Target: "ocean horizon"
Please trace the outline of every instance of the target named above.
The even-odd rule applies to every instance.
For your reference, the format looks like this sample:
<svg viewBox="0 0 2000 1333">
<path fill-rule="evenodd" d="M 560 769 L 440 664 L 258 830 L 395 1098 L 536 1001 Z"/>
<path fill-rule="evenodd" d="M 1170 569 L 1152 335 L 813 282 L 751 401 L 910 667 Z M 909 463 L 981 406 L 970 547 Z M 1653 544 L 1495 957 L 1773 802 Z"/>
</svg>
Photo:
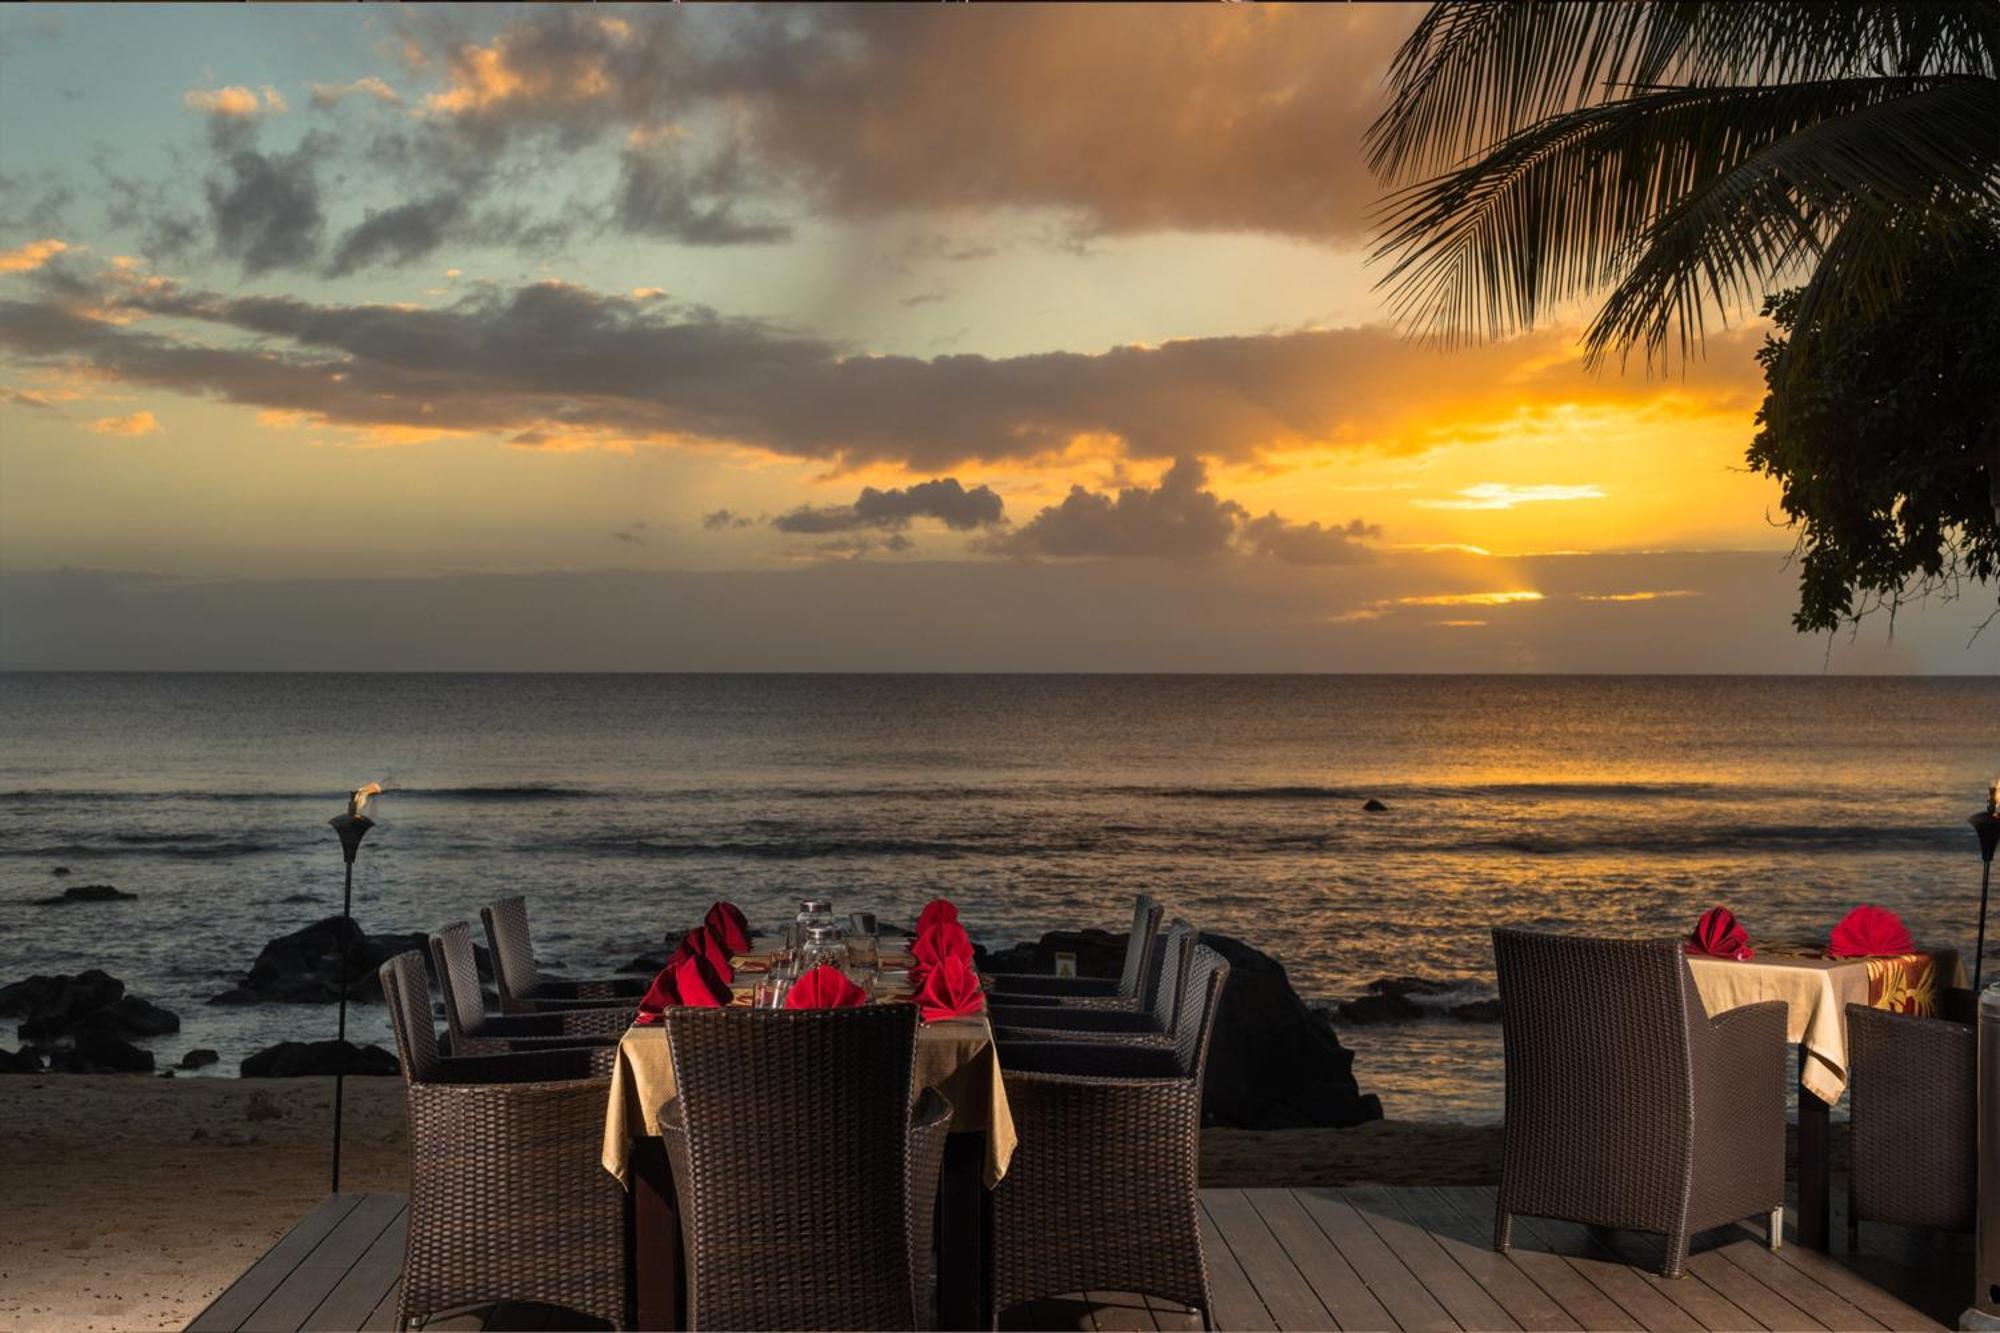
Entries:
<svg viewBox="0 0 2000 1333">
<path fill-rule="evenodd" d="M 327 820 L 362 781 L 385 783 L 355 877 L 355 919 L 370 932 L 430 930 L 511 892 L 528 896 L 541 950 L 574 974 L 612 970 L 725 896 L 770 922 L 806 893 L 903 921 L 932 895 L 956 898 L 976 940 L 995 948 L 1063 926 L 1120 926 L 1135 892 L 1278 957 L 1308 1001 L 1329 1006 L 1384 977 L 1421 977 L 1441 985 L 1419 1021 L 1338 1026 L 1363 1091 L 1380 1094 L 1390 1117 L 1488 1122 L 1501 1109 L 1498 1026 L 1449 1017 L 1452 1006 L 1492 996 L 1489 930 L 1502 923 L 1620 935 L 1681 934 L 1704 907 L 1728 904 L 1758 938 L 1812 940 L 1863 900 L 1899 911 L 1919 940 L 1970 945 L 1977 902 L 1977 852 L 1965 824 L 2000 754 L 2000 680 L 1992 677 L 1046 674 L 218 673 L 0 673 L 0 981 L 101 966 L 182 1018 L 182 1032 L 149 1043 L 166 1064 L 198 1045 L 220 1050 L 219 1074 L 273 1041 L 331 1036 L 331 1006 L 211 1006 L 272 938 L 340 910 L 340 856 Z M 45 907 L 33 901 L 88 882 L 113 884 L 133 901 Z M 362 1040 L 387 1040 L 379 1006 L 349 1017 Z"/>
</svg>

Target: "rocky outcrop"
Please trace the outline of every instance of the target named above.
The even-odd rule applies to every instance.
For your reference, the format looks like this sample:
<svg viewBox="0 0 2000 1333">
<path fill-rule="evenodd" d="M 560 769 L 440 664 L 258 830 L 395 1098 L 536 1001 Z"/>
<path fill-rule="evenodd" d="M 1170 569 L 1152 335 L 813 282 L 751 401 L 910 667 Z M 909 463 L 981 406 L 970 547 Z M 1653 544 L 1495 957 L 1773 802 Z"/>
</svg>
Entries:
<svg viewBox="0 0 2000 1333">
<path fill-rule="evenodd" d="M 1368 984 L 1363 995 L 1336 1003 L 1333 1011 L 1341 1021 L 1353 1024 L 1374 1024 L 1444 1019 L 1468 1022 L 1497 1022 L 1501 1019 L 1498 999 L 1488 996 L 1474 997 L 1463 984 L 1412 976 L 1380 978 Z"/>
<path fill-rule="evenodd" d="M 93 884 L 69 887 L 59 894 L 29 900 L 32 905 L 49 906 L 136 900 L 138 895 L 122 891 L 109 884 Z"/>
<path fill-rule="evenodd" d="M 153 1053 L 132 1044 L 134 1039 L 145 1039 L 179 1031 L 180 1020 L 174 1013 L 125 991 L 124 982 L 98 969 L 74 975 L 40 975 L 0 988 L 0 1013 L 22 1017 L 16 1032 L 25 1044 L 22 1055 L 38 1061 L 45 1055 L 51 1070 L 62 1072 L 150 1072 L 154 1067 Z"/>
<path fill-rule="evenodd" d="M 30 1049 L 24 1048 L 17 1052 L 10 1051 L 0 1048 L 0 1074 L 39 1073 L 44 1068 L 39 1054 Z"/>
<path fill-rule="evenodd" d="M 1379 1098 L 1361 1093 L 1352 1072 L 1352 1054 L 1342 1046 L 1328 1018 L 1311 1010 L 1292 987 L 1279 961 L 1233 937 L 1204 933 L 1202 938 L 1232 965 L 1211 1044 L 1204 1105 L 1205 1120 L 1217 1125 L 1256 1129 L 1354 1125 L 1382 1117 Z M 1117 976 L 1122 966 L 1126 935 L 1094 929 L 1077 932 L 1050 932 L 1034 943 L 1023 943 L 987 955 L 980 963 L 982 970 L 1051 974 L 1055 952 L 1076 953 L 1080 976 Z"/>
<path fill-rule="evenodd" d="M 246 1078 L 276 1078 L 343 1074 L 352 1075 L 396 1075 L 401 1071 L 396 1057 L 376 1045 L 356 1046 L 350 1042 L 327 1040 L 311 1042 L 280 1042 L 241 1061 L 240 1076 Z"/>
<path fill-rule="evenodd" d="M 1368 798 L 1361 807 L 1363 811 L 1373 813 L 1387 812 L 1389 808 L 1386 804 L 1377 798 Z"/>
<path fill-rule="evenodd" d="M 219 1063 L 220 1057 L 218 1052 L 209 1048 L 195 1048 L 185 1053 L 178 1063 L 178 1068 L 188 1070 L 203 1068 Z"/>
<path fill-rule="evenodd" d="M 333 916 L 267 943 L 235 987 L 211 998 L 210 1004 L 327 1003 L 339 1000 L 343 978 L 350 982 L 349 999 L 369 1002 L 381 1000 L 378 968 L 391 957 L 414 949 L 428 958 L 427 936 L 421 932 L 369 934 L 347 918 Z M 490 961 L 484 946 L 474 946 L 480 977 L 491 978 Z"/>
<path fill-rule="evenodd" d="M 153 1072 L 155 1060 L 152 1052 L 135 1046 L 119 1037 L 103 1031 L 84 1031 L 76 1034 L 62 1045 L 48 1051 L 50 1070 L 73 1073 L 148 1073 Z"/>
</svg>

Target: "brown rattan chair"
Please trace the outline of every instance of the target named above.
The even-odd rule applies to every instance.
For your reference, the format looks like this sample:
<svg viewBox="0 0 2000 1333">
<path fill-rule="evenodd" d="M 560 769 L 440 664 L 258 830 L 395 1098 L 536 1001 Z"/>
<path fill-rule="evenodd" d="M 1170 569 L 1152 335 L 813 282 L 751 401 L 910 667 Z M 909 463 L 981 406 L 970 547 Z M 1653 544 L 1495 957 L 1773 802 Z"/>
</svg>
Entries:
<svg viewBox="0 0 2000 1333">
<path fill-rule="evenodd" d="M 1506 1087 L 1503 1155 L 1494 1248 L 1508 1250 L 1514 1214 L 1540 1216 L 1665 1235 L 1664 1277 L 1681 1276 L 1691 1234 L 1763 1213 L 1772 1249 L 1781 1242 L 1785 1159 L 1786 1005 L 1775 1000 L 1707 1016 L 1678 940 L 1592 939 L 1502 928 L 1494 931 L 1502 1017 Z"/>
<path fill-rule="evenodd" d="M 563 1007 L 605 1007 L 629 1000 L 634 1006 L 645 995 L 650 982 L 636 978 L 561 979 L 542 977 L 534 954 L 524 897 L 514 896 L 481 908 L 502 1014 L 528 1013 Z"/>
<path fill-rule="evenodd" d="M 1196 943 L 1183 981 L 1173 1044 L 1168 1048 L 1061 1041 L 1011 1044 L 1002 1054 L 1002 1072 L 1019 1142 L 1007 1174 L 994 1190 L 990 1306 L 995 1325 L 1008 1308 L 1022 1302 L 1077 1292 L 1110 1290 L 1140 1293 L 1200 1310 L 1205 1324 L 1213 1326 L 1213 1307 L 1199 1227 L 1198 1168 L 1202 1099 L 1209 1038 L 1230 965 L 1212 948 Z"/>
<path fill-rule="evenodd" d="M 1015 973 L 981 973 L 981 982 L 990 997 L 1014 1004 L 1050 1005 L 1057 1004 L 1141 1011 L 1149 1001 L 1149 985 L 1156 961 L 1155 945 L 1163 913 L 1161 906 L 1148 895 L 1135 896 L 1132 926 L 1128 936 L 1120 978 L 1077 977 L 1071 978 Z"/>
<path fill-rule="evenodd" d="M 1087 1008 L 1072 1005 L 1040 1007 L 1013 1005 L 1002 999 L 988 1000 L 988 1015 L 1003 1053 L 1012 1043 L 1023 1041 L 1078 1040 L 1124 1044 L 1169 1046 L 1173 1042 L 1183 983 L 1197 942 L 1196 934 L 1185 920 L 1176 920 L 1159 938 L 1160 961 L 1149 983 L 1151 994 L 1147 1008 L 1139 1011 Z"/>
<path fill-rule="evenodd" d="M 428 937 L 446 1018 L 452 1053 L 460 1055 L 478 1055 L 546 1047 L 614 1044 L 631 1025 L 633 1007 L 574 1009 L 527 1014 L 488 1014 L 485 1009 L 485 997 L 479 982 L 468 923 L 456 922 Z"/>
<path fill-rule="evenodd" d="M 913 1065 L 918 1015 L 913 1004 L 880 1004 L 854 1008 L 788 1010 L 667 1008 L 664 1017 L 679 1093 L 659 1116 L 678 1201 L 686 1263 L 687 1325 L 690 1329 L 891 1329 L 919 1327 L 926 1307 L 935 1203 L 951 1108 L 941 1094 L 927 1090 L 913 1102 Z"/>
<path fill-rule="evenodd" d="M 440 1056 L 421 955 L 411 950 L 390 959 L 379 969 L 405 1079 L 411 1158 L 407 1237 L 397 1325 L 473 1306 L 513 1301 L 547 1304 L 627 1327 L 625 1195 L 600 1162 L 601 1143 L 614 1049 L 571 1048 L 488 1056 Z"/>
<path fill-rule="evenodd" d="M 1895 1013 L 1851 1003 L 1846 1009 L 1852 1148 L 1848 1221 L 1851 1249 L 1858 1249 L 1858 1223 L 1866 1220 L 1954 1231 L 1973 1231 L 1976 1219 L 1977 1038 L 1973 1025 Z"/>
</svg>

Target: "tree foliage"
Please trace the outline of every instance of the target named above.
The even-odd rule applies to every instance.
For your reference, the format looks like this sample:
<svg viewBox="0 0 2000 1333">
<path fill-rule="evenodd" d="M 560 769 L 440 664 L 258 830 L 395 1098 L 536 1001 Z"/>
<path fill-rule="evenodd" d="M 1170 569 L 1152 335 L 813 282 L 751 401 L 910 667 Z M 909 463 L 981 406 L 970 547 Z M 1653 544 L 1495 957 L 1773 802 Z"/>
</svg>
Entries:
<svg viewBox="0 0 2000 1333">
<path fill-rule="evenodd" d="M 1748 455 L 1752 467 L 1781 481 L 1783 509 L 1799 532 L 1800 604 L 1793 621 L 1801 631 L 1828 630 L 1873 610 L 1932 593 L 1954 594 L 1963 580 L 1990 584 L 2000 573 L 2000 234 L 1990 228 L 1982 242 L 1921 262 L 1893 307 L 1873 315 L 1852 306 L 1820 310 L 1810 327 L 1801 325 L 1804 289 L 1793 288 L 1768 300 L 1763 311 L 1778 327 L 1758 355 L 1770 387 Z M 1779 370 L 1787 343 L 1810 336 L 1813 354 L 1789 372 Z"/>
</svg>

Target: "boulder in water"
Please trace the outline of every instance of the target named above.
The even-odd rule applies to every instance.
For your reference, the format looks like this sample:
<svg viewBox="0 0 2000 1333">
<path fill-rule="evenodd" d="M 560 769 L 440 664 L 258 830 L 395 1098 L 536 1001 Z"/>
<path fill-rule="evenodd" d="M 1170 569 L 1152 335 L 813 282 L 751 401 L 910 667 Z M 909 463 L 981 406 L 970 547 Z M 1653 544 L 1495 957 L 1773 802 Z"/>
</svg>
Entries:
<svg viewBox="0 0 2000 1333">
<path fill-rule="evenodd" d="M 190 1070 L 207 1067 L 219 1063 L 219 1052 L 209 1048 L 196 1048 L 186 1052 L 178 1064 L 178 1068 Z"/>
<path fill-rule="evenodd" d="M 76 1034 L 69 1045 L 49 1052 L 50 1068 L 54 1071 L 80 1073 L 151 1073 L 154 1068 L 154 1054 L 107 1032 L 86 1031 Z"/>
<path fill-rule="evenodd" d="M 65 866 L 57 866 L 52 869 L 52 875 L 58 877 L 63 877 L 68 876 L 71 872 L 69 867 Z"/>
<path fill-rule="evenodd" d="M 42 906 L 136 900 L 138 895 L 125 892 L 107 884 L 90 884 L 69 887 L 59 894 L 33 899 L 30 904 Z"/>
<path fill-rule="evenodd" d="M 19 1073 L 32 1074 L 41 1072 L 43 1068 L 41 1057 L 32 1050 L 24 1048 L 17 1052 L 8 1051 L 0 1047 L 0 1074 L 12 1074 Z"/>
<path fill-rule="evenodd" d="M 1385 812 L 1390 808 L 1377 798 L 1368 798 L 1361 807 L 1364 812 Z"/>
<path fill-rule="evenodd" d="M 350 984 L 349 998 L 359 1001 L 380 1001 L 379 967 L 391 957 L 413 949 L 428 958 L 428 939 L 422 932 L 369 934 L 345 917 L 333 916 L 267 943 L 236 986 L 210 999 L 212 1004 L 327 1003 L 338 1001 L 344 976 Z M 485 946 L 475 945 L 475 958 L 481 978 L 491 978 L 490 960 Z"/>
<path fill-rule="evenodd" d="M 240 1075 L 245 1078 L 277 1078 L 341 1074 L 354 1075 L 397 1075 L 401 1068 L 395 1056 L 375 1045 L 356 1046 L 352 1043 L 334 1040 L 310 1042 L 281 1042 L 256 1053 L 241 1062 Z"/>
</svg>

